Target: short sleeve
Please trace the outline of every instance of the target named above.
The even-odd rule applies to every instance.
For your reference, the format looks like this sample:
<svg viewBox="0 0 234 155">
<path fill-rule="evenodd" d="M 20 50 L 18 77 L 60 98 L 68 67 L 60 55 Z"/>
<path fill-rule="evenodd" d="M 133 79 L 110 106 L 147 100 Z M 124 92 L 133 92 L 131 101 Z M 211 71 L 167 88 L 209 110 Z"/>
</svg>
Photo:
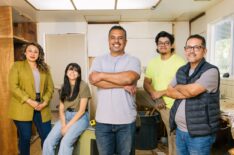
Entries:
<svg viewBox="0 0 234 155">
<path fill-rule="evenodd" d="M 212 68 L 204 72 L 201 76 L 195 83 L 197 83 L 201 85 L 209 92 L 214 92 L 218 89 L 219 77 L 219 73 L 217 69 L 216 68 Z"/>
<path fill-rule="evenodd" d="M 92 65 L 90 69 L 90 73 L 95 71 L 100 72 L 102 72 L 101 61 L 101 57 L 97 57 L 93 60 Z"/>
<path fill-rule="evenodd" d="M 147 66 L 145 74 L 145 78 L 146 77 L 150 79 L 152 79 L 153 76 L 153 72 L 152 67 L 153 65 L 151 61 Z"/>
<path fill-rule="evenodd" d="M 171 86 L 174 87 L 177 85 L 177 81 L 176 76 L 175 76 L 170 83 Z"/>
<path fill-rule="evenodd" d="M 139 60 L 140 59 L 134 58 L 136 57 L 131 57 L 129 62 L 128 65 L 128 69 L 129 71 L 133 71 L 139 74 L 140 76 L 141 72 L 141 64 Z"/>
<path fill-rule="evenodd" d="M 81 98 L 91 98 L 91 95 L 89 87 L 87 83 L 83 82 L 81 84 L 80 97 Z"/>
</svg>

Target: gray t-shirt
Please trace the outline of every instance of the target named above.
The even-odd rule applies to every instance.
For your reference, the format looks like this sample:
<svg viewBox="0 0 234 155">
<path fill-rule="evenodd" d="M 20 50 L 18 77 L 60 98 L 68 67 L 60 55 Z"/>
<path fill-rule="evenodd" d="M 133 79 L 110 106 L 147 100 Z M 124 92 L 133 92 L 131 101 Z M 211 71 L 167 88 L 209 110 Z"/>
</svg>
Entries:
<svg viewBox="0 0 234 155">
<path fill-rule="evenodd" d="M 34 82 L 35 88 L 36 93 L 40 93 L 40 73 L 38 69 L 33 69 Z"/>
<path fill-rule="evenodd" d="M 212 68 L 203 73 L 200 78 L 195 81 L 195 83 L 202 85 L 206 90 L 208 93 L 212 92 L 216 92 L 216 91 L 218 88 L 218 80 L 219 74 L 217 70 L 218 69 Z M 186 120 L 185 115 L 185 109 L 186 99 L 183 99 L 180 104 L 176 113 L 175 120 L 177 126 L 181 131 L 188 132 Z M 172 86 L 174 86 L 177 84 L 176 80 L 177 82 L 176 78 L 174 78 L 171 83 Z M 190 76 L 194 71 L 195 70 L 190 70 L 189 72 Z"/>
<path fill-rule="evenodd" d="M 136 110 L 135 97 L 122 88 L 118 88 L 106 89 L 98 88 L 97 93 L 97 99 L 96 120 L 97 122 L 111 124 L 128 124 L 134 122 L 136 118 Z M 136 58 L 127 54 L 122 55 L 120 56 L 114 57 L 109 54 L 107 54 L 96 58 L 93 63 L 91 68 L 91 72 L 95 71 L 99 72 L 116 73 L 126 71 L 134 71 L 140 75 L 141 72 L 140 61 Z"/>
</svg>

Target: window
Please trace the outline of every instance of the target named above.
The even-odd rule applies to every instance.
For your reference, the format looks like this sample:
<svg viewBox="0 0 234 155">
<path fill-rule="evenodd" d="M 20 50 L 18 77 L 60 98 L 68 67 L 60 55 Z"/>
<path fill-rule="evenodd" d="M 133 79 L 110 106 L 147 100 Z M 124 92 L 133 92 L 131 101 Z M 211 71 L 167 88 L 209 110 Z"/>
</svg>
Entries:
<svg viewBox="0 0 234 155">
<path fill-rule="evenodd" d="M 233 26 L 234 18 L 229 17 L 229 18 L 224 19 L 217 22 L 211 25 L 211 52 L 210 59 L 212 63 L 219 67 L 220 73 L 222 76 L 224 73 L 228 73 L 232 75 L 234 74 L 234 60 L 233 55 L 234 57 L 233 38 L 234 27 Z"/>
</svg>

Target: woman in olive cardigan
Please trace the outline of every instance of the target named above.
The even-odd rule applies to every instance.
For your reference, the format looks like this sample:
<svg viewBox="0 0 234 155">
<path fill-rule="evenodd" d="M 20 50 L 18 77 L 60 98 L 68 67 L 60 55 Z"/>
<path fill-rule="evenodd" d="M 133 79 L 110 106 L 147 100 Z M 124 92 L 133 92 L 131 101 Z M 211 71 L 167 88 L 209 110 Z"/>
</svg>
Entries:
<svg viewBox="0 0 234 155">
<path fill-rule="evenodd" d="M 11 98 L 9 108 L 9 116 L 13 119 L 16 126 L 19 138 L 19 150 L 21 155 L 30 155 L 30 145 L 32 122 L 34 122 L 38 132 L 41 139 L 41 147 L 44 141 L 51 129 L 51 115 L 50 110 L 48 105 L 53 93 L 53 88 L 54 90 L 52 79 L 49 70 L 48 65 L 44 61 L 44 53 L 42 48 L 39 44 L 33 43 L 29 43 L 24 46 L 23 52 L 23 57 L 24 61 L 15 62 L 10 71 L 9 78 L 10 87 L 11 93 Z"/>
</svg>

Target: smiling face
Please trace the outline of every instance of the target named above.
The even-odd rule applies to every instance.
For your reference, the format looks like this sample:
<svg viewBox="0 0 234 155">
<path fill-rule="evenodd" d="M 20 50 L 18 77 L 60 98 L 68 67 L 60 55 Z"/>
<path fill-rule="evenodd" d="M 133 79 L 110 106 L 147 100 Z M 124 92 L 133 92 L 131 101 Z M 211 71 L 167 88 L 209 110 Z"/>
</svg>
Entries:
<svg viewBox="0 0 234 155">
<path fill-rule="evenodd" d="M 164 37 L 160 37 L 158 40 L 157 45 L 157 49 L 159 53 L 163 55 L 171 53 L 171 49 L 173 48 L 169 39 L 170 38 Z"/>
<path fill-rule="evenodd" d="M 202 41 L 201 39 L 196 38 L 192 38 L 188 40 L 185 47 L 185 55 L 188 61 L 189 62 L 190 62 L 192 68 L 195 68 L 205 56 L 205 55 L 207 51 L 205 47 L 203 46 Z"/>
<path fill-rule="evenodd" d="M 76 79 L 80 76 L 78 72 L 78 69 L 76 67 L 70 66 L 69 66 L 66 74 L 70 82 L 71 81 L 76 81 Z"/>
<path fill-rule="evenodd" d="M 124 50 L 127 42 L 126 38 L 125 33 L 123 30 L 115 29 L 114 29 L 110 32 L 109 37 L 109 47 L 111 54 L 111 55 L 116 56 L 124 54 Z"/>
<path fill-rule="evenodd" d="M 26 49 L 24 55 L 25 53 L 25 56 L 27 60 L 27 61 L 32 62 L 36 62 L 37 58 L 38 60 L 39 54 L 39 50 L 36 46 L 32 45 L 29 45 Z"/>
</svg>

